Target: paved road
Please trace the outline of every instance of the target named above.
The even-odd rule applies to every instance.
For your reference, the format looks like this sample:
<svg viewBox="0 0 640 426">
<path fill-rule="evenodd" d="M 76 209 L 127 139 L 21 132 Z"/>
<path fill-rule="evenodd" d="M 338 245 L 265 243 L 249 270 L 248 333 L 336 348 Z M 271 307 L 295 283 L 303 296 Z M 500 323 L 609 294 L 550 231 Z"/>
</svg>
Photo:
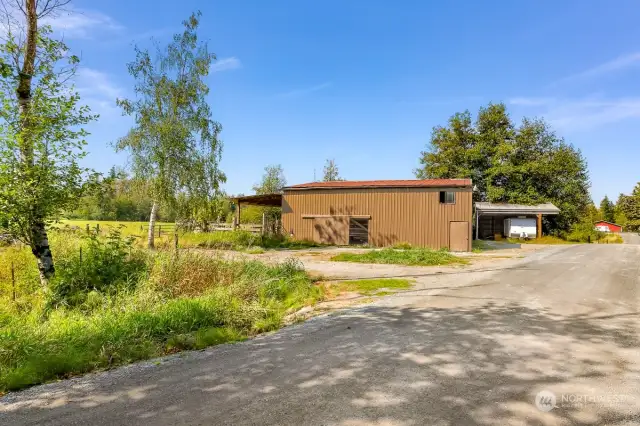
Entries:
<svg viewBox="0 0 640 426">
<path fill-rule="evenodd" d="M 628 233 L 621 233 L 621 235 L 626 245 L 627 244 L 631 244 L 640 245 L 640 233 L 632 233 L 626 232 Z"/>
<path fill-rule="evenodd" d="M 199 352 L 35 388 L 0 399 L 0 425 L 163 425 L 186 424 L 213 425 L 233 424 L 332 425 L 507 425 L 602 424 L 631 425 L 640 424 L 639 245 L 580 245 L 549 248 L 524 259 L 506 261 L 502 270 L 418 276 L 415 289 L 385 298 L 373 305 L 320 318 L 240 344 L 226 345 Z M 541 390 L 548 396 L 542 407 L 551 411 L 540 411 L 533 402 Z M 549 404 L 556 395 L 555 409 Z"/>
</svg>

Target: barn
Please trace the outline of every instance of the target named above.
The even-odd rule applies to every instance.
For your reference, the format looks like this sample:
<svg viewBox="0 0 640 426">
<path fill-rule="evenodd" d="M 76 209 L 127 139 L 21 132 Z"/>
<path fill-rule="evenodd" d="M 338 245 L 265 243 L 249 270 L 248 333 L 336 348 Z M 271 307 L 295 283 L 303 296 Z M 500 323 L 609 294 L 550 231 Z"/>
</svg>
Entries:
<svg viewBox="0 0 640 426">
<path fill-rule="evenodd" d="M 603 232 L 618 233 L 622 232 L 622 226 L 616 224 L 611 222 L 603 221 L 599 221 L 595 223 L 595 229 L 598 231 Z"/>
<path fill-rule="evenodd" d="M 341 245 L 357 245 L 366 244 L 379 247 L 389 246 L 403 242 L 416 246 L 439 249 L 444 247 L 454 251 L 470 251 L 472 242 L 472 184 L 470 179 L 431 179 L 427 180 L 388 180 L 315 182 L 295 185 L 284 188 L 281 201 L 283 231 L 294 239 L 315 241 L 321 243 Z"/>
</svg>

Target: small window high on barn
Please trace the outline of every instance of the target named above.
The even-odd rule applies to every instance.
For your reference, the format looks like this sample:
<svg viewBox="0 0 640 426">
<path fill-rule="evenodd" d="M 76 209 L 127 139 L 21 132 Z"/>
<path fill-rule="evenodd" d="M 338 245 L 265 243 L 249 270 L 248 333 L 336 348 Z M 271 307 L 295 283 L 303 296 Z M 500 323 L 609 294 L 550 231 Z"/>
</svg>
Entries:
<svg viewBox="0 0 640 426">
<path fill-rule="evenodd" d="M 449 191 L 441 191 L 440 194 L 440 203 L 447 204 L 455 204 L 456 200 L 455 199 L 455 192 Z"/>
<path fill-rule="evenodd" d="M 368 227 L 369 223 L 369 219 L 354 218 L 350 218 L 349 227 L 349 245 L 362 245 L 370 243 L 368 239 L 369 234 Z"/>
</svg>

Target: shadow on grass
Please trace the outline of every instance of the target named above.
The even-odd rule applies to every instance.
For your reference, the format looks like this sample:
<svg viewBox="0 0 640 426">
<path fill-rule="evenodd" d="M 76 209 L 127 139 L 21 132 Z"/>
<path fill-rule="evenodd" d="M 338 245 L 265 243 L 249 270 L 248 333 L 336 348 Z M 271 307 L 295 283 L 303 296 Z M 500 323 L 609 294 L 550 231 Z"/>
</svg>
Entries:
<svg viewBox="0 0 640 426">
<path fill-rule="evenodd" d="M 97 378 L 90 377 L 35 388 L 0 399 L 0 424 L 118 423 L 123 424 L 298 424 L 379 425 L 592 424 L 632 424 L 640 414 L 640 398 L 620 403 L 561 406 L 549 412 L 539 411 L 533 403 L 537 392 L 547 389 L 557 393 L 559 406 L 561 394 L 633 394 L 633 382 L 626 387 L 608 387 L 604 384 L 623 376 L 638 377 L 638 366 L 627 358 L 639 349 L 637 326 L 638 314 L 609 315 L 602 318 L 557 315 L 513 303 L 505 304 L 477 301 L 480 305 L 462 308 L 393 308 L 370 306 L 315 320 L 243 343 L 223 346 L 139 366 L 124 368 Z"/>
</svg>

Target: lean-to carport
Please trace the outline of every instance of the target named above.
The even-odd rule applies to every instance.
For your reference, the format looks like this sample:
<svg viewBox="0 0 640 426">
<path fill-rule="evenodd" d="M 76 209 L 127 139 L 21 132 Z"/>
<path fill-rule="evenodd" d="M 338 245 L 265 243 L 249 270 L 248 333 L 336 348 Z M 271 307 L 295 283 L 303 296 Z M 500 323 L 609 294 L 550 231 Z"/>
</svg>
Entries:
<svg viewBox="0 0 640 426">
<path fill-rule="evenodd" d="M 282 194 L 278 193 L 271 193 L 269 194 L 256 195 L 237 197 L 233 199 L 236 206 L 234 221 L 234 228 L 239 227 L 240 221 L 241 205 L 253 205 L 265 207 L 273 207 L 282 208 Z M 265 220 L 265 216 L 263 213 L 263 219 L 262 228 L 264 232 L 266 225 Z"/>
<path fill-rule="evenodd" d="M 504 227 L 504 220 L 508 218 L 530 218 L 535 217 L 537 224 L 536 229 L 538 238 L 542 237 L 542 215 L 558 215 L 560 210 L 554 205 L 550 203 L 529 206 L 524 205 L 501 203 L 475 202 L 475 209 L 476 216 L 475 239 L 484 239 L 492 237 L 496 234 L 502 234 Z"/>
</svg>

